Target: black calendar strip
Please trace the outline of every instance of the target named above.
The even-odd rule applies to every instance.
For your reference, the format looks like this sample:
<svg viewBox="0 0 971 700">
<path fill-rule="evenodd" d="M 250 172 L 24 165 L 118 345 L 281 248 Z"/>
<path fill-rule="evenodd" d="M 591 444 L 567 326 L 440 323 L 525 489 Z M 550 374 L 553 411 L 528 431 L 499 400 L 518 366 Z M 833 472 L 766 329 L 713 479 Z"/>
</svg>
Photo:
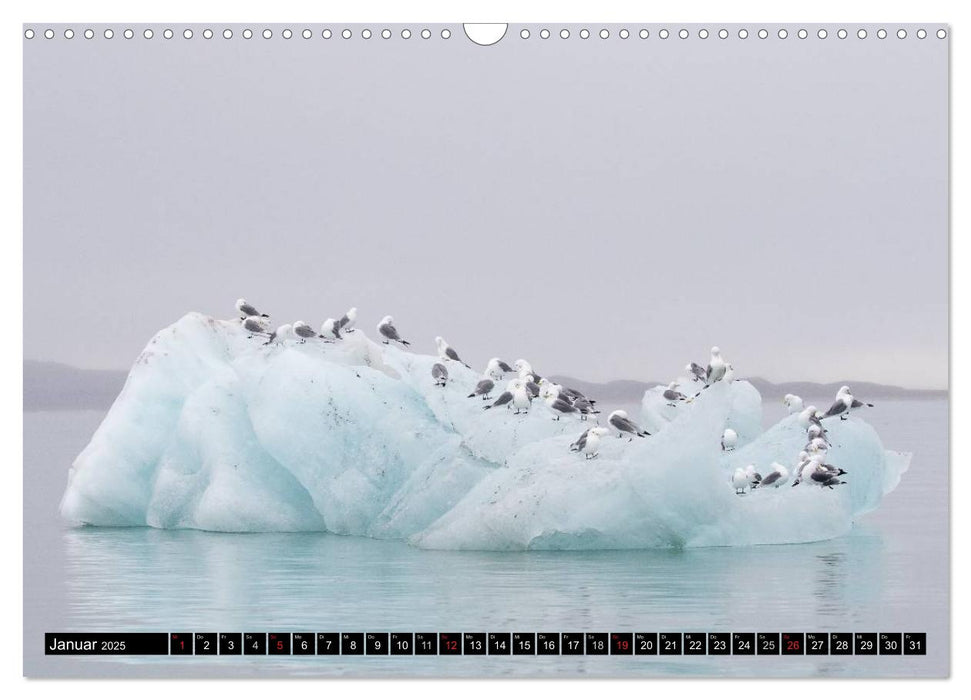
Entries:
<svg viewBox="0 0 971 700">
<path fill-rule="evenodd" d="M 288 656 L 549 656 L 672 656 L 712 655 L 739 656 L 850 655 L 861 656 L 926 655 L 926 633 L 868 633 L 820 632 L 816 633 L 698 632 L 599 632 L 523 633 L 344 632 L 152 633 L 72 633 L 45 633 L 45 655 Z"/>
</svg>

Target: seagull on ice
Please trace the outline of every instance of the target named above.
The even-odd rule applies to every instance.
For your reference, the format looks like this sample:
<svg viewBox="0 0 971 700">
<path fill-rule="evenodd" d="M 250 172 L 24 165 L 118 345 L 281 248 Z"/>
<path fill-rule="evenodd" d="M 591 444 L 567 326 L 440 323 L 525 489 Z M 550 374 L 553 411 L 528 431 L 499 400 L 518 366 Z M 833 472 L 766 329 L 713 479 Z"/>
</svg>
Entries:
<svg viewBox="0 0 971 700">
<path fill-rule="evenodd" d="M 439 355 L 442 359 L 455 361 L 460 363 L 471 369 L 469 365 L 462 361 L 456 351 L 440 336 L 435 338 Z"/>
<path fill-rule="evenodd" d="M 399 335 L 394 325 L 393 317 L 387 314 L 380 322 L 377 327 L 378 333 L 385 338 L 384 344 L 390 344 L 391 341 L 396 341 L 405 346 L 411 345 L 408 341 L 402 339 Z"/>
<path fill-rule="evenodd" d="M 520 379 L 516 379 L 511 382 L 509 386 L 512 397 L 512 404 L 515 409 L 515 414 L 528 413 L 532 399 L 525 386 L 525 383 Z"/>
<path fill-rule="evenodd" d="M 807 436 L 810 441 L 816 438 L 822 438 L 828 443 L 827 434 L 827 430 L 820 425 L 814 423 L 809 425 L 807 432 Z"/>
<path fill-rule="evenodd" d="M 322 337 L 331 340 L 338 340 L 342 339 L 337 321 L 332 318 L 327 318 L 322 324 L 320 333 Z"/>
<path fill-rule="evenodd" d="M 753 490 L 761 485 L 762 477 L 756 470 L 754 465 L 750 464 L 745 469 L 745 474 L 748 480 L 750 490 Z"/>
<path fill-rule="evenodd" d="M 587 460 L 596 458 L 598 454 L 601 438 L 610 432 L 607 428 L 601 427 L 597 427 L 589 430 L 582 439 L 583 444 L 580 446 L 578 451 L 582 452 Z"/>
<path fill-rule="evenodd" d="M 289 338 L 292 332 L 292 324 L 287 323 L 279 326 L 270 334 L 268 339 L 263 345 L 269 345 L 275 341 L 278 345 L 283 343 L 287 338 Z"/>
<path fill-rule="evenodd" d="M 491 358 L 487 364 L 485 374 L 489 376 L 495 381 L 500 381 L 506 373 L 514 373 L 515 371 L 510 365 L 498 358 Z"/>
<path fill-rule="evenodd" d="M 482 407 L 486 410 L 503 405 L 507 405 L 511 403 L 513 399 L 513 392 L 507 389 L 507 390 L 501 393 L 492 404 Z"/>
<path fill-rule="evenodd" d="M 739 467 L 734 470 L 731 482 L 735 490 L 736 495 L 744 495 L 745 491 L 750 487 L 749 479 L 744 469 Z"/>
<path fill-rule="evenodd" d="M 615 410 L 608 416 L 608 423 L 617 433 L 616 437 L 620 438 L 625 434 L 629 435 L 629 441 L 632 441 L 633 436 L 645 437 L 651 434 L 643 430 L 630 420 L 626 411 L 622 410 Z"/>
<path fill-rule="evenodd" d="M 776 489 L 782 486 L 789 480 L 789 470 L 783 465 L 773 462 L 771 466 L 773 470 L 761 480 L 759 487 L 764 488 L 768 486 L 774 486 Z"/>
<path fill-rule="evenodd" d="M 476 396 L 481 396 L 483 400 L 487 400 L 491 398 L 489 395 L 495 385 L 494 381 L 489 378 L 484 378 L 478 382 L 475 389 L 467 398 L 472 398 Z"/>
<path fill-rule="evenodd" d="M 336 330 L 349 333 L 353 331 L 357 316 L 357 308 L 352 306 L 346 313 L 337 323 Z"/>
<path fill-rule="evenodd" d="M 292 326 L 292 330 L 295 335 L 302 339 L 299 341 L 304 344 L 308 338 L 321 337 L 310 325 L 302 321 L 296 321 Z"/>
<path fill-rule="evenodd" d="M 538 382 L 542 380 L 542 377 L 533 370 L 531 364 L 524 359 L 518 359 L 512 364 L 520 378 L 524 378 L 528 375 L 532 375 L 534 381 Z"/>
<path fill-rule="evenodd" d="M 724 378 L 728 367 L 721 355 L 720 347 L 714 346 L 711 350 L 711 355 L 709 363 L 706 370 L 705 383 L 706 387 Z"/>
<path fill-rule="evenodd" d="M 671 382 L 663 392 L 663 398 L 667 401 L 669 406 L 676 407 L 677 403 L 676 402 L 689 400 L 687 396 L 676 390 L 679 385 L 677 382 Z"/>
<path fill-rule="evenodd" d="M 542 385 L 541 383 L 537 383 L 532 375 L 526 375 L 523 379 L 526 389 L 532 398 L 537 398 L 540 396 Z M 540 381 L 545 383 L 545 379 Z"/>
<path fill-rule="evenodd" d="M 588 435 L 590 431 L 590 427 L 581 434 L 575 442 L 571 443 L 569 447 L 570 451 L 578 451 L 582 450 L 585 443 Z"/>
<path fill-rule="evenodd" d="M 807 429 L 812 425 L 822 426 L 816 407 L 814 405 L 810 405 L 801 412 L 798 417 L 798 423 L 805 429 Z"/>
<path fill-rule="evenodd" d="M 599 410 L 595 409 L 594 402 L 581 396 L 573 401 L 573 405 L 581 413 L 581 420 L 586 420 L 588 415 L 600 414 Z"/>
<path fill-rule="evenodd" d="M 544 400 L 547 406 L 554 415 L 553 419 L 558 421 L 562 415 L 570 415 L 579 413 L 578 409 L 571 403 L 561 397 L 548 386 L 543 395 Z"/>
<path fill-rule="evenodd" d="M 823 455 L 814 455 L 801 464 L 798 469 L 797 476 L 792 485 L 794 487 L 803 481 L 816 485 L 832 488 L 833 486 L 844 483 L 837 478 L 847 473 L 844 469 L 822 463 Z"/>
<path fill-rule="evenodd" d="M 721 447 L 723 451 L 733 451 L 737 445 L 738 437 L 736 431 L 730 428 L 726 428 L 721 439 Z"/>
<path fill-rule="evenodd" d="M 851 410 L 855 410 L 864 406 L 873 407 L 873 404 L 861 402 L 852 395 L 848 386 L 842 386 L 837 393 L 835 401 L 828 411 L 824 414 L 824 418 L 829 417 L 840 416 L 842 420 L 846 420 Z"/>
<path fill-rule="evenodd" d="M 431 374 L 435 381 L 437 386 L 445 387 L 448 378 L 448 371 L 444 364 L 436 363 L 431 366 Z"/>
<path fill-rule="evenodd" d="M 802 412 L 804 408 L 803 400 L 799 396 L 792 394 L 786 394 L 783 403 L 787 407 L 789 415 L 790 414 Z"/>
<path fill-rule="evenodd" d="M 251 315 L 251 316 L 246 317 L 242 324 L 244 329 L 250 333 L 249 338 L 251 338 L 255 335 L 268 335 L 266 324 L 266 321 L 260 316 Z"/>
<path fill-rule="evenodd" d="M 706 369 L 694 362 L 692 362 L 686 365 L 686 370 L 692 378 L 692 381 L 704 381 L 706 376 Z"/>
<path fill-rule="evenodd" d="M 253 316 L 266 318 L 270 318 L 268 314 L 261 314 L 254 306 L 250 304 L 243 298 L 239 298 L 236 302 L 236 308 L 241 315 L 241 320 L 245 320 L 246 317 Z"/>
</svg>

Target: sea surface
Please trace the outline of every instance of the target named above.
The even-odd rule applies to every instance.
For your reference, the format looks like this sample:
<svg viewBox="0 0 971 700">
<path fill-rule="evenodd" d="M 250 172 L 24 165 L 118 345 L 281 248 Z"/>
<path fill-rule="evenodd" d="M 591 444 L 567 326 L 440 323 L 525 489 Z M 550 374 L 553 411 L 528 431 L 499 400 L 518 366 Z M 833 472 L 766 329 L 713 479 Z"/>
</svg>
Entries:
<svg viewBox="0 0 971 700">
<path fill-rule="evenodd" d="M 228 534 L 148 529 L 72 528 L 61 522 L 57 510 L 70 465 L 102 420 L 102 411 L 27 412 L 24 416 L 24 671 L 27 676 L 110 677 L 342 676 L 361 677 L 523 677 L 792 676 L 943 677 L 950 671 L 948 413 L 947 400 L 885 400 L 865 415 L 889 449 L 914 452 L 910 469 L 878 510 L 863 517 L 847 537 L 811 544 L 680 550 L 504 553 L 423 551 L 398 542 L 318 534 Z M 928 656 L 528 657 L 44 657 L 43 633 L 56 631 L 267 632 L 604 632 L 657 631 L 818 632 L 927 632 Z M 781 405 L 767 404 L 765 425 L 782 416 Z"/>
</svg>

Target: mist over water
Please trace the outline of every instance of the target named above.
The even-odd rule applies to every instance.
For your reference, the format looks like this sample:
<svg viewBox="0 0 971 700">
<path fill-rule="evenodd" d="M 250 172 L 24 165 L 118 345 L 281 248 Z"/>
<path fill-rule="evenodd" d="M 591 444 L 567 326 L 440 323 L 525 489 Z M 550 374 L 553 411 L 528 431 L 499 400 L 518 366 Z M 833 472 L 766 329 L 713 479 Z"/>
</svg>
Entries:
<svg viewBox="0 0 971 700">
<path fill-rule="evenodd" d="M 948 674 L 948 402 L 936 401 L 884 401 L 864 416 L 877 430 L 887 448 L 915 452 L 910 469 L 877 511 L 862 518 L 848 537 L 802 545 L 676 550 L 504 553 L 423 551 L 402 543 L 314 533 L 227 534 L 200 532 L 66 527 L 56 513 L 69 465 L 100 422 L 101 412 L 42 412 L 25 414 L 25 672 L 29 675 L 188 675 L 292 674 L 427 676 L 544 675 L 940 676 Z M 481 632 L 575 631 L 928 632 L 928 657 L 294 657 L 158 659 L 44 658 L 40 650 L 44 631 L 377 631 Z M 781 404 L 766 396 L 765 425 L 782 416 Z"/>
</svg>

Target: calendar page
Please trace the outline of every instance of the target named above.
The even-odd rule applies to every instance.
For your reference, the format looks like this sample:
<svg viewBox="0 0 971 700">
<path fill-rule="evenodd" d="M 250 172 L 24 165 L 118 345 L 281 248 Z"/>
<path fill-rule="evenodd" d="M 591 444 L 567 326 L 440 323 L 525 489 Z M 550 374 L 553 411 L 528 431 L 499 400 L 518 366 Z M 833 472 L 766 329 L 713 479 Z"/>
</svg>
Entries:
<svg viewBox="0 0 971 700">
<path fill-rule="evenodd" d="M 949 675 L 949 33 L 944 24 L 185 24 L 80 24 L 24 24 L 24 674 L 30 677 L 530 677 L 944 677 Z"/>
</svg>

